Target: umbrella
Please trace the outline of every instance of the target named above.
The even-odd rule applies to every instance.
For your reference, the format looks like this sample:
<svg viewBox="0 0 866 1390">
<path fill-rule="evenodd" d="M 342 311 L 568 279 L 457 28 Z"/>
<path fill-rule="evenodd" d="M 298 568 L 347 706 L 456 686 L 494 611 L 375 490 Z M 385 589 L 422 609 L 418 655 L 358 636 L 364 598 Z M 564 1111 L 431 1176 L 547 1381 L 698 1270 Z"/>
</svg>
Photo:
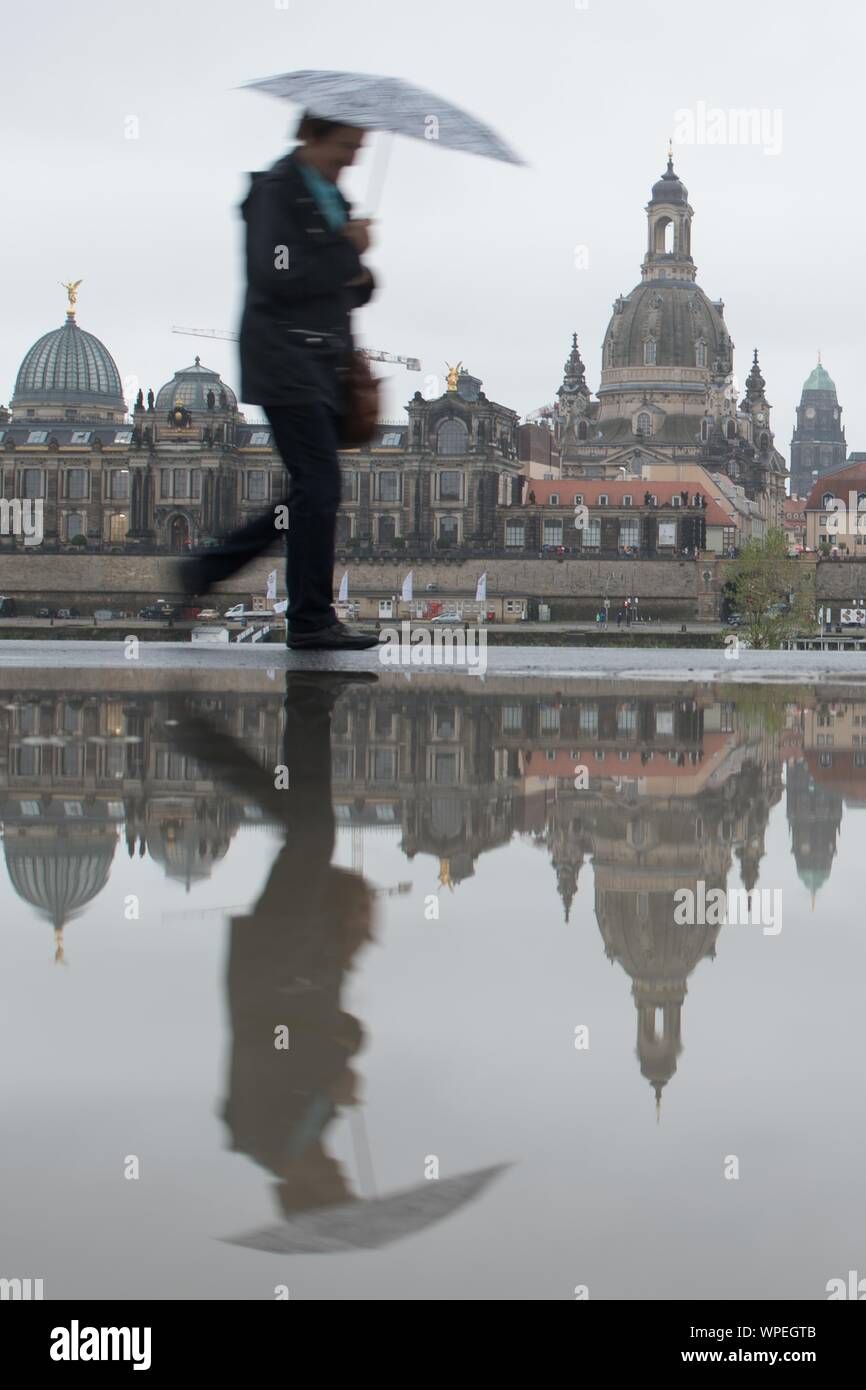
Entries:
<svg viewBox="0 0 866 1390">
<path fill-rule="evenodd" d="M 229 1244 L 279 1254 L 331 1253 L 378 1248 L 403 1237 L 416 1234 L 449 1215 L 479 1195 L 510 1164 L 500 1164 L 442 1180 L 431 1180 L 417 1187 L 396 1192 L 382 1198 L 359 1200 L 300 1213 L 288 1221 L 224 1241 Z"/>
<path fill-rule="evenodd" d="M 299 104 L 313 116 L 342 122 L 362 129 L 398 133 L 454 149 L 516 164 L 525 163 L 492 129 L 448 101 L 398 78 L 338 71 L 307 70 L 281 74 L 242 85 Z"/>
</svg>

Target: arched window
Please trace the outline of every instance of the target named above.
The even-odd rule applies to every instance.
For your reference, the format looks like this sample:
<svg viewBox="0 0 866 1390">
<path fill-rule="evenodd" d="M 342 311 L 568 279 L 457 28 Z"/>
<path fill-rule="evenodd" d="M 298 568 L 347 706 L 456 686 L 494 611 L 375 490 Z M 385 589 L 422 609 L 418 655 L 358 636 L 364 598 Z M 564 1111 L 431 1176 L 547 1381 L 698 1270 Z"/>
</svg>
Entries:
<svg viewBox="0 0 866 1390">
<path fill-rule="evenodd" d="M 588 427 L 587 422 L 581 421 L 578 426 L 577 436 L 579 440 L 586 440 L 588 437 Z"/>
<path fill-rule="evenodd" d="M 710 435 L 710 420 L 704 419 L 701 423 L 701 442 L 708 442 Z"/>
<path fill-rule="evenodd" d="M 649 412 L 642 412 L 638 415 L 637 422 L 637 430 L 641 433 L 645 435 L 651 434 L 651 417 Z"/>
<path fill-rule="evenodd" d="M 650 338 L 644 342 L 644 365 L 656 365 L 656 343 L 654 339 Z"/>
<path fill-rule="evenodd" d="M 829 508 L 831 504 L 835 499 L 834 494 L 828 492 L 828 493 L 823 494 L 821 504 L 822 508 Z"/>
<path fill-rule="evenodd" d="M 612 368 L 615 364 L 615 349 L 613 341 L 609 341 L 606 352 L 606 365 Z"/>
<path fill-rule="evenodd" d="M 737 432 L 735 423 L 732 419 L 727 422 L 726 431 L 728 440 L 735 440 Z"/>
<path fill-rule="evenodd" d="M 766 433 L 762 433 L 759 442 L 759 449 L 761 453 L 767 452 L 769 447 L 769 438 Z"/>
<path fill-rule="evenodd" d="M 695 345 L 695 358 L 697 367 L 704 368 L 707 366 L 707 350 L 705 342 L 702 340 Z"/>
<path fill-rule="evenodd" d="M 466 455 L 468 449 L 468 431 L 466 426 L 460 419 L 448 419 L 440 426 L 437 438 L 438 451 L 439 455 L 456 456 Z"/>
</svg>

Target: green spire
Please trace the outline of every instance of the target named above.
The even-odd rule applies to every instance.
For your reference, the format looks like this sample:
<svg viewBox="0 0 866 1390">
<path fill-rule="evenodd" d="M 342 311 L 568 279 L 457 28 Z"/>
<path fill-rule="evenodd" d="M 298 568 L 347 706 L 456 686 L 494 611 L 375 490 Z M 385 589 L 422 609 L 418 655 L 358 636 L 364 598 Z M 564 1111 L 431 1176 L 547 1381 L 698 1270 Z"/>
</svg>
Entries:
<svg viewBox="0 0 866 1390">
<path fill-rule="evenodd" d="M 836 386 L 821 362 L 821 354 L 819 350 L 817 364 L 805 382 L 802 391 L 829 391 L 836 395 Z"/>
</svg>

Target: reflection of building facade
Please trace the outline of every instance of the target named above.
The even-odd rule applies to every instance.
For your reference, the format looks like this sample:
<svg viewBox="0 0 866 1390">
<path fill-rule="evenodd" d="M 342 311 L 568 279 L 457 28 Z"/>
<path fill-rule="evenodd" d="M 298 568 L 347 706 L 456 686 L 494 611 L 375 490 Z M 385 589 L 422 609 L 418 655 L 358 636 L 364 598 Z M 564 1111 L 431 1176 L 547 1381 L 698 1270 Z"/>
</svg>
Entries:
<svg viewBox="0 0 866 1390">
<path fill-rule="evenodd" d="M 552 685 L 509 680 L 490 690 L 468 680 L 451 687 L 394 681 L 346 691 L 335 706 L 332 727 L 333 799 L 337 824 L 345 828 L 360 859 L 365 837 L 378 831 L 394 836 L 405 856 L 429 859 L 428 885 L 459 889 L 483 856 L 522 836 L 548 858 L 568 921 L 589 891 L 605 954 L 629 976 L 635 1006 L 638 1064 L 658 1097 L 675 1072 L 684 1037 L 683 1010 L 691 972 L 717 950 L 721 928 L 674 926 L 672 897 L 679 889 L 724 888 L 732 877 L 748 890 L 758 883 L 769 816 L 782 794 L 785 765 L 787 810 L 798 874 L 814 892 L 830 873 L 844 806 L 862 804 L 866 790 L 866 706 L 844 701 L 789 708 L 781 719 L 742 698 L 738 706 L 708 688 L 588 682 L 578 691 L 556 692 Z M 0 804 L 7 869 L 12 887 L 56 932 L 100 897 L 118 860 L 117 843 L 160 864 L 167 876 L 188 888 L 208 875 L 240 832 L 265 823 L 261 810 L 222 785 L 180 746 L 171 729 L 172 707 L 162 695 L 52 695 L 25 690 L 0 699 Z M 284 714 L 282 695 L 260 692 L 194 696 L 195 708 L 224 724 L 261 766 L 272 769 L 282 761 Z"/>
<path fill-rule="evenodd" d="M 213 781 L 176 743 L 171 734 L 166 701 L 121 696 L 51 697 L 36 693 L 5 697 L 0 712 L 0 808 L 6 865 L 14 891 L 54 927 L 60 953 L 64 926 L 99 896 L 108 881 L 121 833 L 129 854 L 149 855 L 169 877 L 187 886 L 208 877 L 245 819 L 258 824 L 258 816 L 221 793 Z M 276 703 L 247 697 L 242 702 L 224 698 L 203 700 L 208 709 L 217 708 L 264 767 L 277 764 L 282 712 Z"/>
</svg>

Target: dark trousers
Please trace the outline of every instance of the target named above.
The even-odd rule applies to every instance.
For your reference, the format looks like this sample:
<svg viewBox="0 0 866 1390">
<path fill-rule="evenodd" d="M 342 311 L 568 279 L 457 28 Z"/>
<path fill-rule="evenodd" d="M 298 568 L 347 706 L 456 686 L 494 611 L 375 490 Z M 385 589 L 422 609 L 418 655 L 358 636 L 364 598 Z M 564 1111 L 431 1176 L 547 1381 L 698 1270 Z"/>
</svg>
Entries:
<svg viewBox="0 0 866 1390">
<path fill-rule="evenodd" d="M 247 525 L 223 537 L 219 549 L 208 552 L 205 562 L 214 581 L 227 579 L 269 547 L 284 531 L 276 528 L 279 519 L 276 508 L 288 504 L 287 560 L 288 622 L 292 632 L 309 632 L 337 622 L 332 603 L 336 519 L 341 497 L 336 414 L 323 404 L 264 406 L 274 437 L 274 441 L 290 477 L 290 495 Z"/>
</svg>

